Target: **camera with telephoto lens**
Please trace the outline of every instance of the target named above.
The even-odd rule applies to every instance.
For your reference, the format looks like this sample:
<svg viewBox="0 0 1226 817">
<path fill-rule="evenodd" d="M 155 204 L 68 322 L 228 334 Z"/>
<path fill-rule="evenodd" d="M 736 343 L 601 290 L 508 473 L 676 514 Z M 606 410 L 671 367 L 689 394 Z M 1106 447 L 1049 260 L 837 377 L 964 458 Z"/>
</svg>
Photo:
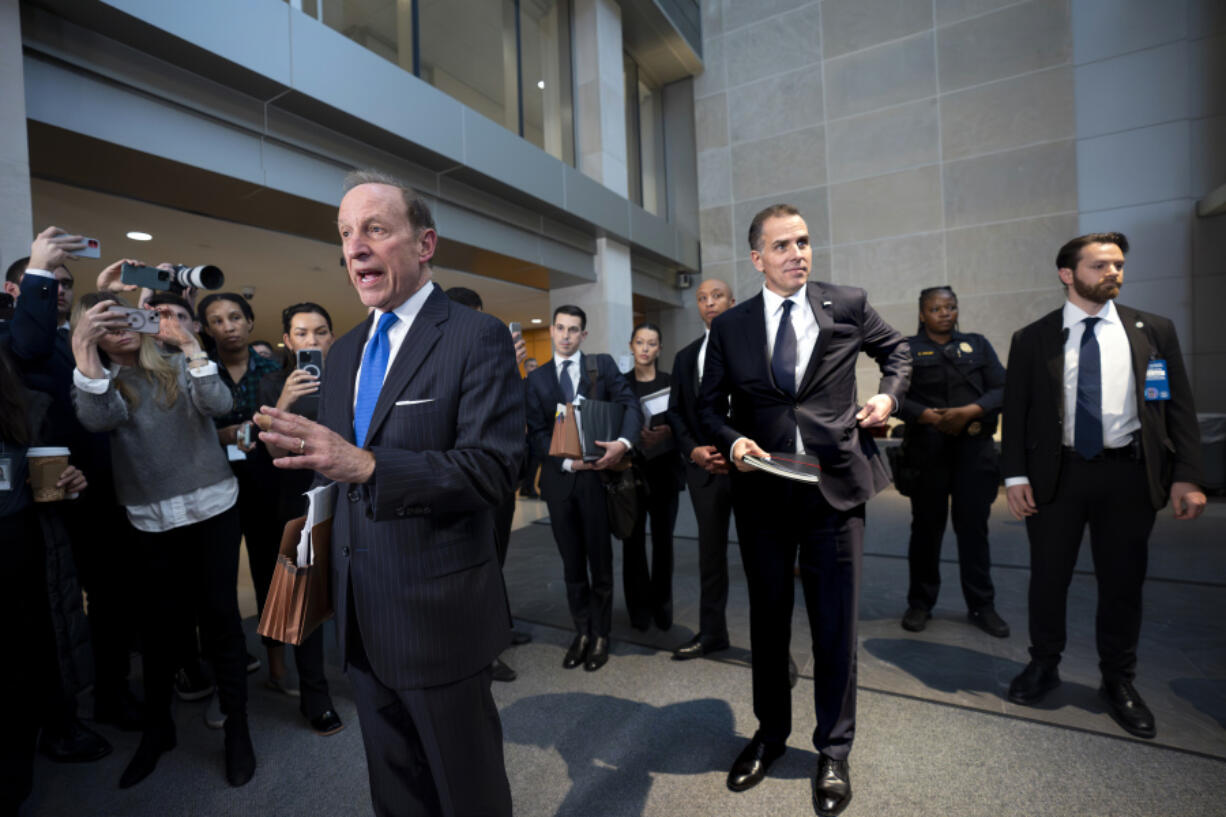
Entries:
<svg viewBox="0 0 1226 817">
<path fill-rule="evenodd" d="M 121 281 L 125 284 L 133 284 L 155 290 L 164 291 L 180 294 L 188 287 L 215 291 L 224 285 L 224 275 L 218 267 L 210 265 L 193 266 L 174 265 L 171 270 L 160 269 L 155 267 L 133 265 L 125 263 L 121 269 Z"/>
</svg>

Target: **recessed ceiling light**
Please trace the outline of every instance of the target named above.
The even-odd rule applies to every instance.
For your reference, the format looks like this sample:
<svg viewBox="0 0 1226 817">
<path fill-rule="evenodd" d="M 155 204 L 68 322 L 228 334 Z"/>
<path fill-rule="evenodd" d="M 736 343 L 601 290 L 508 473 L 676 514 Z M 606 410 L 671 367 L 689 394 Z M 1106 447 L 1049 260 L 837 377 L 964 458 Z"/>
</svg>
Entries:
<svg viewBox="0 0 1226 817">
<path fill-rule="evenodd" d="M 537 84 L 538 89 L 542 89 L 541 90 L 545 89 L 546 85 L 544 80 L 540 80 Z"/>
<path fill-rule="evenodd" d="M 126 237 L 132 240 L 139 241 L 148 241 L 152 240 L 152 235 L 148 233 L 139 231 L 131 231 L 126 233 Z"/>
<path fill-rule="evenodd" d="M 539 318 L 532 318 L 530 322 L 533 324 L 539 324 L 543 323 L 543 319 Z"/>
</svg>

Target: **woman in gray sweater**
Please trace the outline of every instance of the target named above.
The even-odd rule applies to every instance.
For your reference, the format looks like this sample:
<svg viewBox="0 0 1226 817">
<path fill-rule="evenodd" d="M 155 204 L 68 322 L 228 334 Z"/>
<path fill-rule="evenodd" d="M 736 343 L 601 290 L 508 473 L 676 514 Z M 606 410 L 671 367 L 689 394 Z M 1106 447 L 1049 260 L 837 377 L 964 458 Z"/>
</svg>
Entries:
<svg viewBox="0 0 1226 817">
<path fill-rule="evenodd" d="M 74 401 L 81 424 L 90 431 L 110 433 L 115 491 L 137 533 L 136 550 L 138 555 L 145 697 L 144 732 L 139 746 L 120 779 L 120 788 L 131 787 L 152 773 L 161 754 L 176 744 L 171 708 L 176 638 L 198 616 L 204 649 L 214 665 L 225 724 L 226 776 L 231 785 L 241 786 L 251 779 L 256 763 L 247 725 L 246 651 L 237 602 L 236 583 L 240 538 L 236 485 L 210 419 L 230 411 L 233 398 L 190 330 L 181 325 L 169 308 L 162 309 L 158 334 L 133 333 L 121 313 L 111 311 L 119 300 L 109 295 L 83 297 L 73 323 Z M 181 353 L 164 358 L 153 341 L 157 338 L 179 347 Z"/>
</svg>

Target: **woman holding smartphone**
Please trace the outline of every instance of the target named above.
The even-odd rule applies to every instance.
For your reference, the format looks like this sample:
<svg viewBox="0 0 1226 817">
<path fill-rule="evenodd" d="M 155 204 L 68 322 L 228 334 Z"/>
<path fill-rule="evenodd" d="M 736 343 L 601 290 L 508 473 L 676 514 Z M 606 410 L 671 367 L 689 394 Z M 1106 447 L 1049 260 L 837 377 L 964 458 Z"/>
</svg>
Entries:
<svg viewBox="0 0 1226 817">
<path fill-rule="evenodd" d="M 192 615 L 198 616 L 204 648 L 216 671 L 221 706 L 225 715 L 225 775 L 232 786 L 243 786 L 254 775 L 255 757 L 248 730 L 244 643 L 235 582 L 241 533 L 237 507 L 238 485 L 218 444 L 212 419 L 231 410 L 233 397 L 194 335 L 183 327 L 169 308 L 159 309 L 160 326 L 156 334 L 137 334 L 112 309 L 119 301 L 114 295 L 83 296 L 74 316 L 72 346 L 75 362 L 73 398 L 80 422 L 88 431 L 109 432 L 116 494 L 134 528 L 140 587 L 145 699 L 144 729 L 140 744 L 120 779 L 120 788 L 132 787 L 153 772 L 161 755 L 177 744 L 171 708 L 176 636 L 191 627 Z M 165 358 L 157 349 L 155 338 L 175 345 L 181 352 Z"/>
<path fill-rule="evenodd" d="M 318 391 L 322 363 L 334 339 L 331 318 L 322 305 L 306 302 L 289 307 L 282 311 L 284 345 L 290 356 L 290 366 L 267 374 L 261 379 L 258 402 L 316 420 L 318 412 Z M 324 672 L 324 640 L 321 626 L 293 650 L 299 677 L 300 711 L 317 734 L 328 736 L 345 728 L 334 708 Z M 304 495 L 313 482 L 314 472 L 309 470 L 277 470 L 275 478 L 278 484 L 277 523 L 282 529 L 287 521 L 306 514 L 307 501 Z M 274 458 L 291 454 L 269 445 L 268 452 Z"/>
</svg>

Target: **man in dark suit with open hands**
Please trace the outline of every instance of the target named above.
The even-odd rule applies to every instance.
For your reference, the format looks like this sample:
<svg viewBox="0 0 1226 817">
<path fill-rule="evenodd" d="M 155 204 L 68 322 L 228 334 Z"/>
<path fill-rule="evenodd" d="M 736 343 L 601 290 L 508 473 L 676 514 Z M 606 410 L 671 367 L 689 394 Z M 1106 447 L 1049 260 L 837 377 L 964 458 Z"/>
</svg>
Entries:
<svg viewBox="0 0 1226 817">
<path fill-rule="evenodd" d="M 428 207 L 413 191 L 380 173 L 360 172 L 349 176 L 337 218 L 350 280 L 373 315 L 334 344 L 323 375 L 318 424 L 265 406 L 261 411 L 275 419 L 260 439 L 297 454 L 274 461 L 281 468 L 310 468 L 339 485 L 332 528 L 332 588 L 342 652 L 353 684 L 368 762 L 373 804 L 378 815 L 510 815 L 512 803 L 503 759 L 501 725 L 490 690 L 492 661 L 509 642 L 510 622 L 495 546 L 494 507 L 513 489 L 522 451 L 524 414 L 510 334 L 497 319 L 451 302 L 429 278 L 437 237 Z"/>
<path fill-rule="evenodd" d="M 911 368 L 907 343 L 868 304 L 864 290 L 808 281 L 812 256 L 807 226 L 796 208 L 782 203 L 758 212 L 748 230 L 752 261 L 765 278 L 763 291 L 713 320 L 700 393 L 700 414 L 709 437 L 733 465 L 733 499 L 742 557 L 749 586 L 754 711 L 760 726 L 729 772 L 727 784 L 735 792 L 757 785 L 783 750 L 792 725 L 787 666 L 797 553 L 813 641 L 817 724 L 812 740 L 820 755 L 813 783 L 813 805 L 818 815 L 835 815 L 847 807 L 852 795 L 848 759 L 855 731 L 856 628 L 865 502 L 889 482 L 888 471 L 873 441 L 861 428 L 881 425 L 897 409 L 908 385 Z M 770 451 L 817 456 L 822 468 L 820 485 L 805 484 L 755 471 L 743 458 L 747 455 L 763 456 Z M 876 360 L 882 372 L 878 393 L 856 408 L 855 365 L 861 350 Z"/>
</svg>

